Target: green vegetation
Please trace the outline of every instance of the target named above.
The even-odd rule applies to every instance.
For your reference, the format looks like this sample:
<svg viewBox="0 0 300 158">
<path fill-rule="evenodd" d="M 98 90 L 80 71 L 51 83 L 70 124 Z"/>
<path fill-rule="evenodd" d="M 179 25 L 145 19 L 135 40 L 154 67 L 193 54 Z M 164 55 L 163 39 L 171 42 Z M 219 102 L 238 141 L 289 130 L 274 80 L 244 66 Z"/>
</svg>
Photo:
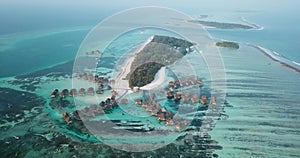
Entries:
<svg viewBox="0 0 300 158">
<path fill-rule="evenodd" d="M 176 62 L 176 61 L 180 59 L 189 52 L 187 48 L 190 48 L 193 44 L 185 40 L 179 39 L 173 37 L 161 36 L 155 36 L 153 37 L 152 41 L 145 46 L 136 56 L 132 64 L 130 69 L 131 69 L 130 73 L 125 77 L 129 80 L 129 84 L 131 88 L 135 86 L 140 87 L 152 82 L 156 74 L 163 65 L 167 66 L 172 64 Z"/>
<path fill-rule="evenodd" d="M 209 21 L 198 21 L 194 20 L 196 21 L 192 21 L 190 22 L 194 22 L 202 24 L 202 25 L 216 28 L 223 29 L 254 29 L 254 27 L 247 25 L 242 24 L 230 23 L 215 22 Z"/>
<path fill-rule="evenodd" d="M 239 49 L 239 44 L 234 42 L 224 41 L 220 42 L 218 42 L 217 41 L 216 46 L 222 47 L 235 49 Z"/>
<path fill-rule="evenodd" d="M 154 80 L 155 75 L 160 69 L 160 68 L 164 66 L 165 65 L 161 65 L 163 64 L 153 62 L 149 62 L 142 65 L 135 69 L 130 76 L 129 80 L 129 84 L 130 88 L 136 87 L 134 86 L 140 87 L 144 86 L 150 83 Z"/>
<path fill-rule="evenodd" d="M 165 44 L 174 48 L 174 47 L 179 49 L 180 52 L 184 55 L 186 55 L 188 52 L 187 53 L 186 49 L 191 47 L 193 44 L 190 42 L 182 39 L 178 39 L 173 37 L 164 36 L 160 36 L 156 35 L 151 42 L 162 43 L 160 44 Z"/>
</svg>

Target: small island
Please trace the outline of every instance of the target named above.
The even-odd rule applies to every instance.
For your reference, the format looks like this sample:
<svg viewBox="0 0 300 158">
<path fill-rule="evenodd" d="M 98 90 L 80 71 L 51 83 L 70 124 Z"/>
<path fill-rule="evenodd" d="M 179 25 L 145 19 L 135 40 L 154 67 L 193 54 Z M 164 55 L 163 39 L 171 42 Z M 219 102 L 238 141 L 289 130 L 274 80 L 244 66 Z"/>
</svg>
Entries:
<svg viewBox="0 0 300 158">
<path fill-rule="evenodd" d="M 224 41 L 220 41 L 222 42 L 218 42 L 217 41 L 216 46 L 221 47 L 235 49 L 239 49 L 239 44 L 234 42 Z"/>
<path fill-rule="evenodd" d="M 196 23 L 197 23 L 207 27 L 222 29 L 259 29 L 259 27 L 256 27 L 244 24 L 232 23 L 221 22 L 209 21 L 193 20 L 192 20 L 189 22 Z"/>
<path fill-rule="evenodd" d="M 147 44 L 136 54 L 133 60 L 130 68 L 130 72 L 128 73 L 126 78 L 129 80 L 129 88 L 137 87 L 141 87 L 146 85 L 150 83 L 154 80 L 156 74 L 162 67 L 170 65 L 174 63 L 181 58 L 191 51 L 191 46 L 194 46 L 191 42 L 181 39 L 173 37 L 155 35 L 155 36 L 151 37 Z"/>
</svg>

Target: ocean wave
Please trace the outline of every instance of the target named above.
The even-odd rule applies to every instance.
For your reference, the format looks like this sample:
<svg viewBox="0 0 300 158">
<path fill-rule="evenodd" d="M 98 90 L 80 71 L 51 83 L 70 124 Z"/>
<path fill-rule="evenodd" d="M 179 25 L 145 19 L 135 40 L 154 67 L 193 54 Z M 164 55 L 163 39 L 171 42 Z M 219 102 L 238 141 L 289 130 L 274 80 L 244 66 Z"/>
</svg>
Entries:
<svg viewBox="0 0 300 158">
<path fill-rule="evenodd" d="M 285 67 L 286 67 L 295 71 L 299 73 L 300 73 L 300 63 L 297 62 L 289 59 L 283 56 L 279 53 L 268 49 L 261 46 L 250 44 L 248 42 L 247 46 L 248 45 L 257 49 L 261 52 L 266 56 L 273 60 L 274 61 L 279 63 Z"/>
<path fill-rule="evenodd" d="M 293 63 L 300 66 L 300 63 L 296 62 L 297 61 L 292 61 Z"/>
</svg>

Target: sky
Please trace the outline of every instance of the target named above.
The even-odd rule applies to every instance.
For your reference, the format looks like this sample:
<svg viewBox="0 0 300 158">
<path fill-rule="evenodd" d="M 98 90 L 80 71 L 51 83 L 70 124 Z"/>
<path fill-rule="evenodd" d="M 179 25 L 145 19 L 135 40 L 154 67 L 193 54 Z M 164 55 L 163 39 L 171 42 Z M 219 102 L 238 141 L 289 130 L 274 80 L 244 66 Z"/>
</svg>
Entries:
<svg viewBox="0 0 300 158">
<path fill-rule="evenodd" d="M 218 12 L 219 10 L 231 12 L 240 11 L 250 11 L 279 12 L 289 12 L 292 14 L 299 14 L 298 7 L 300 5 L 300 1 L 296 0 L 225 0 L 200 0 L 125 0 L 71 0 L 28 0 L 24 1 L 12 0 L 0 0 L 0 17 L 1 23 L 0 30 L 0 34 L 5 34 L 30 30 L 41 29 L 65 27 L 72 26 L 95 25 L 105 18 L 117 12 L 134 7 L 145 6 L 159 6 L 173 8 L 187 13 L 188 14 L 192 14 L 196 12 Z"/>
</svg>

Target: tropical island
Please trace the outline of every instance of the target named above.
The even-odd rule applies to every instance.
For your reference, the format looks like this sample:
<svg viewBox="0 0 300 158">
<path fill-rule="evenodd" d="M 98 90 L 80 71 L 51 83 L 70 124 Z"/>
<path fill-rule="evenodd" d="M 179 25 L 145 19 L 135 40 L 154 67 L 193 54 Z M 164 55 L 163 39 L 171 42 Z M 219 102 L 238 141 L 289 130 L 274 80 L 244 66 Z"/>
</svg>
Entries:
<svg viewBox="0 0 300 158">
<path fill-rule="evenodd" d="M 259 29 L 259 27 L 258 26 L 254 27 L 255 26 L 245 24 L 231 23 L 222 22 L 208 21 L 194 20 L 192 20 L 189 22 L 198 23 L 204 26 L 213 28 L 224 29 Z"/>
<path fill-rule="evenodd" d="M 156 74 L 162 67 L 170 65 L 174 63 L 179 59 L 180 59 L 185 55 L 191 51 L 191 46 L 194 45 L 190 42 L 185 40 L 172 37 L 154 35 L 156 36 L 151 37 L 149 41 L 144 46 L 135 56 L 130 66 L 130 71 L 126 78 L 129 79 L 129 88 L 137 87 L 141 87 L 147 85 L 153 81 Z"/>
<path fill-rule="evenodd" d="M 216 46 L 221 47 L 235 49 L 239 49 L 239 44 L 235 42 L 225 41 L 220 41 L 222 42 L 218 42 L 217 41 Z"/>
</svg>

